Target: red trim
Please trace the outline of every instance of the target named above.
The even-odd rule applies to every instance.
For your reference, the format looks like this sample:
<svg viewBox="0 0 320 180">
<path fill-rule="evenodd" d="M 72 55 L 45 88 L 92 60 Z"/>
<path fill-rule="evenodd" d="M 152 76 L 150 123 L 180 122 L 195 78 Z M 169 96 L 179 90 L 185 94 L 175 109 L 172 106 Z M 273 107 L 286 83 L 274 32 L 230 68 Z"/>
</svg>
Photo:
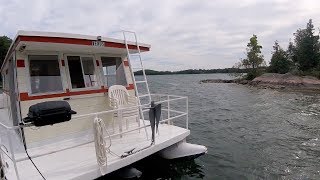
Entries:
<svg viewBox="0 0 320 180">
<path fill-rule="evenodd" d="M 127 61 L 123 61 L 124 65 L 125 66 L 129 66 L 129 62 Z"/>
<path fill-rule="evenodd" d="M 127 86 L 127 90 L 133 90 L 134 88 L 134 84 L 130 84 Z"/>
<path fill-rule="evenodd" d="M 17 67 L 25 67 L 25 61 L 22 59 L 17 59 Z"/>
<path fill-rule="evenodd" d="M 96 60 L 96 65 L 99 66 L 100 66 L 99 61 L 100 60 Z"/>
<path fill-rule="evenodd" d="M 81 91 L 69 92 L 70 96 L 79 95 L 87 94 L 102 93 L 108 92 L 108 90 L 106 89 L 98 89 L 96 90 L 91 90 Z"/>
<path fill-rule="evenodd" d="M 90 40 L 80 39 L 70 38 L 52 37 L 33 36 L 32 36 L 18 36 L 20 37 L 20 41 L 25 41 L 42 42 L 60 43 L 70 44 L 87 45 L 92 45 L 92 41 Z"/>
<path fill-rule="evenodd" d="M 108 89 L 102 89 L 90 90 L 78 91 L 70 92 L 67 88 L 65 93 L 48 94 L 44 95 L 29 96 L 27 92 L 24 92 L 20 93 L 20 100 L 23 101 L 33 100 L 40 99 L 51 98 L 62 97 L 69 96 L 82 95 L 86 94 L 103 93 L 108 92 Z"/>
<path fill-rule="evenodd" d="M 72 38 L 52 37 L 31 36 L 18 36 L 15 41 L 13 45 L 9 50 L 8 57 L 10 57 L 10 56 L 20 42 L 20 41 L 41 42 L 61 43 L 70 44 L 86 45 L 90 45 L 91 47 L 93 40 L 80 39 Z M 112 42 L 105 42 L 105 46 L 107 47 L 122 48 L 126 49 L 125 44 Z M 140 50 L 145 51 L 150 51 L 150 49 L 149 47 L 139 46 Z M 136 49 L 138 48 L 134 45 L 129 45 L 128 48 L 131 49 Z M 5 59 L 1 67 L 1 71 L 4 66 L 7 60 L 8 59 Z"/>
<path fill-rule="evenodd" d="M 49 94 L 43 95 L 29 96 L 27 92 L 24 92 L 20 93 L 20 100 L 22 101 L 35 100 L 40 99 L 53 98 L 69 96 L 82 95 L 87 94 L 104 93 L 108 92 L 108 89 L 103 86 L 101 86 L 101 89 L 92 90 L 76 91 L 72 92 L 68 89 L 65 90 L 67 91 L 63 93 Z M 132 90 L 134 89 L 134 85 L 133 84 L 129 84 L 126 88 L 128 90 Z"/>
<path fill-rule="evenodd" d="M 19 36 L 21 42 L 22 41 L 40 42 L 57 43 L 72 44 L 83 45 L 87 45 L 92 46 L 92 41 L 94 41 L 95 40 L 79 39 L 74 38 L 56 37 L 51 37 L 33 36 Z M 126 49 L 125 44 L 121 43 L 111 42 L 103 42 L 105 43 L 105 47 L 120 48 Z M 150 49 L 149 47 L 139 46 L 140 50 L 147 51 L 151 50 Z M 137 46 L 133 45 L 128 45 L 128 48 L 131 49 L 137 49 Z"/>
<path fill-rule="evenodd" d="M 61 60 L 61 65 L 64 66 L 65 66 L 65 61 L 63 60 Z"/>
</svg>

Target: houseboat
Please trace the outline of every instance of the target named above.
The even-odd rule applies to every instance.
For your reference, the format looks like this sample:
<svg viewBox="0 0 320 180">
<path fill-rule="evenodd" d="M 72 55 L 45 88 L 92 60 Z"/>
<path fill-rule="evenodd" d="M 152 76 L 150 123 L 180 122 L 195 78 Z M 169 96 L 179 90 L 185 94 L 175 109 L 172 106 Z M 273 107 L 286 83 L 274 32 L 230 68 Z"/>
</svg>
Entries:
<svg viewBox="0 0 320 180">
<path fill-rule="evenodd" d="M 133 163 L 153 154 L 157 154 L 163 158 L 170 159 L 189 157 L 196 157 L 207 152 L 206 146 L 187 143 L 186 138 L 190 135 L 188 113 L 188 97 L 164 94 L 151 94 L 149 88 L 142 61 L 141 53 L 149 51 L 151 45 L 138 42 L 136 33 L 129 31 L 121 31 L 123 38 L 119 39 L 103 37 L 64 33 L 25 31 L 18 31 L 8 52 L 1 68 L 1 72 L 3 83 L 3 92 L 0 96 L 0 160 L 1 180 L 24 179 L 94 179 L 105 175 L 117 170 L 129 167 Z M 134 71 L 141 71 L 143 75 L 135 76 Z"/>
</svg>

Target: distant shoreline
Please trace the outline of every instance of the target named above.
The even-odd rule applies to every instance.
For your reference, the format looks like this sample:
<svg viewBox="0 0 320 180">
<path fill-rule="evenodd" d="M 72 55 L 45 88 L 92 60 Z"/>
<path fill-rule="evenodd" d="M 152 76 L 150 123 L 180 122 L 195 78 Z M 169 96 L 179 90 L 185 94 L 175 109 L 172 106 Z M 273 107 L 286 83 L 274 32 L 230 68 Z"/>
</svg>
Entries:
<svg viewBox="0 0 320 180">
<path fill-rule="evenodd" d="M 251 81 L 238 79 L 229 80 L 215 79 L 210 79 L 202 80 L 198 83 L 234 83 L 248 85 L 263 88 L 274 89 L 278 89 L 294 91 L 304 91 L 320 93 L 320 80 L 314 77 L 308 76 L 296 76 L 289 73 L 285 74 L 270 73 L 266 73 L 262 75 L 258 77 L 257 77 Z"/>
<path fill-rule="evenodd" d="M 247 69 L 229 68 L 226 68 L 222 69 L 192 69 L 177 71 L 159 71 L 147 69 L 145 70 L 145 74 L 148 75 L 168 75 L 185 74 L 209 74 L 226 73 L 224 74 L 233 73 L 246 73 L 250 70 L 248 69 Z M 143 75 L 143 72 L 141 71 L 137 71 L 133 73 L 136 75 Z"/>
</svg>

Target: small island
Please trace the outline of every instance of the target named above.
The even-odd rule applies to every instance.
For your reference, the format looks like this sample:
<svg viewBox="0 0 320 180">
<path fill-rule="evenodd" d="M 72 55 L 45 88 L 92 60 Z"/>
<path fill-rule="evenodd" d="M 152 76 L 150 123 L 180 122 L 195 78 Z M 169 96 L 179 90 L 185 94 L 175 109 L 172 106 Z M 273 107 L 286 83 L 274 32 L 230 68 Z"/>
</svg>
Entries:
<svg viewBox="0 0 320 180">
<path fill-rule="evenodd" d="M 231 80 L 211 79 L 201 80 L 200 83 L 231 83 L 246 84 L 265 88 L 280 89 L 285 89 L 306 91 L 320 92 L 320 48 L 319 35 L 315 35 L 314 28 L 311 18 L 304 29 L 298 29 L 294 35 L 294 41 L 289 43 L 287 50 L 284 50 L 276 40 L 273 49 L 272 56 L 268 67 L 261 52 L 262 47 L 258 42 L 257 36 L 253 35 L 247 45 L 246 52 L 247 57 L 239 60 L 241 61 L 232 68 L 245 69 L 248 73 L 234 73 L 235 79 Z"/>
<path fill-rule="evenodd" d="M 231 83 L 244 84 L 258 87 L 262 88 L 279 89 L 285 89 L 297 91 L 306 91 L 319 92 L 320 94 L 320 80 L 315 77 L 309 76 L 298 76 L 288 73 L 284 74 L 272 73 L 265 73 L 260 76 L 257 77 L 252 80 L 238 79 L 227 80 L 219 79 L 209 79 L 201 80 L 200 83 Z"/>
</svg>

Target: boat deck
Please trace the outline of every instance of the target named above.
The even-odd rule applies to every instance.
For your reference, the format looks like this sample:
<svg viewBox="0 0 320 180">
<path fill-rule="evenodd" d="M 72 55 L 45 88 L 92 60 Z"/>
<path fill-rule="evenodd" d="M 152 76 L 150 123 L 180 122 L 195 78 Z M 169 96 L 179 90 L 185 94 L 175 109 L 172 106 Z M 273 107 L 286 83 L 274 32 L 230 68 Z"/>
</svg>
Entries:
<svg viewBox="0 0 320 180">
<path fill-rule="evenodd" d="M 84 136 L 80 139 L 74 140 L 75 141 L 68 140 L 57 143 L 44 146 L 37 148 L 30 149 L 29 153 L 34 162 L 46 179 L 93 179 L 101 176 L 101 172 L 97 163 L 94 143 L 90 142 L 83 145 L 72 148 L 67 148 L 64 150 L 54 152 L 53 149 L 61 148 L 72 145 L 73 143 L 77 143 L 92 138 L 90 135 Z M 137 150 L 149 146 L 151 141 L 146 139 L 146 135 L 144 130 L 127 133 L 121 137 L 119 136 L 112 138 L 112 145 L 109 149 L 118 155 L 114 155 L 108 152 L 107 159 L 107 164 L 106 173 L 109 173 L 133 163 L 161 150 L 186 138 L 190 134 L 189 130 L 175 126 L 166 124 L 160 124 L 159 129 L 160 135 L 156 135 L 155 145 L 124 158 L 119 157 L 127 151 L 132 150 L 134 147 Z M 25 153 L 19 153 L 16 158 L 18 159 L 17 166 L 19 173 L 21 179 L 42 179 L 40 175 L 27 157 Z M 40 155 L 44 153 L 44 152 L 52 151 L 53 153 L 45 155 Z M 151 135 L 151 128 L 148 128 L 149 135 Z"/>
<path fill-rule="evenodd" d="M 182 103 L 187 103 L 187 98 L 176 96 L 164 96 L 169 100 L 158 101 L 158 103 L 168 103 L 163 109 L 163 120 L 160 121 L 159 128 L 159 133 L 155 137 L 155 144 L 151 146 L 151 130 L 149 121 L 142 121 L 139 123 L 147 126 L 139 126 L 135 120 L 130 121 L 126 128 L 124 121 L 118 121 L 113 125 L 109 127 L 111 134 L 111 145 L 110 149 L 111 153 L 107 151 L 107 166 L 104 170 L 105 174 L 109 173 L 131 164 L 183 140 L 189 135 L 187 110 L 189 106 L 185 106 L 186 111 L 181 111 L 182 107 L 176 102 L 181 99 Z M 28 152 L 37 167 L 46 179 L 94 179 L 102 176 L 96 157 L 95 147 L 92 129 L 77 132 L 73 134 L 69 134 L 44 141 L 35 142 L 28 147 Z M 17 179 L 17 173 L 20 179 L 27 180 L 43 179 L 40 174 L 27 156 L 17 130 L 20 127 L 13 126 L 9 120 L 10 114 L 8 108 L 2 108 L 0 111 L 0 142 L 3 158 L 8 163 L 9 167 L 6 172 L 7 179 Z M 116 109 L 90 114 L 80 115 L 76 118 L 87 116 L 96 116 L 102 114 L 111 113 L 119 111 L 121 109 Z M 173 120 L 185 120 L 186 124 L 185 128 L 172 125 Z M 124 158 L 120 156 L 133 149 L 136 152 Z M 169 106 L 169 102 L 175 102 L 178 109 L 174 109 L 174 103 Z M 145 127 L 147 131 L 149 138 L 146 137 Z M 108 136 L 105 143 L 109 143 Z"/>
</svg>

